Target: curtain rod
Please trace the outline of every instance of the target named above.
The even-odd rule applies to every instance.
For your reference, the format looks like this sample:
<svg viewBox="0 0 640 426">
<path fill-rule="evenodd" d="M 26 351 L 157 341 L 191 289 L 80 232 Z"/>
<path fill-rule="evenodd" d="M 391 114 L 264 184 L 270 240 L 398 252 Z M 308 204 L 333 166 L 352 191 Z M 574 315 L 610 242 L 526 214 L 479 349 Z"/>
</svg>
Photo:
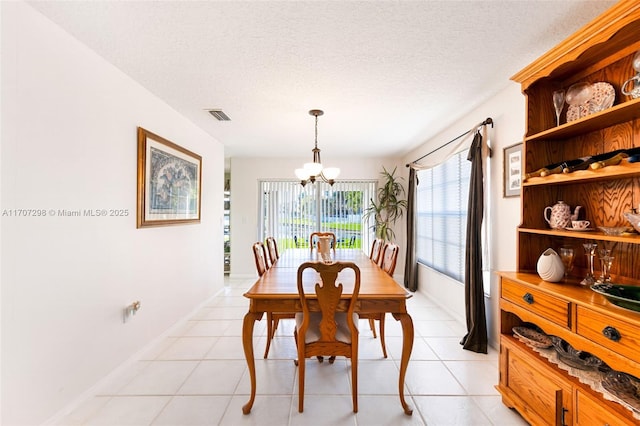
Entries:
<svg viewBox="0 0 640 426">
<path fill-rule="evenodd" d="M 464 136 L 470 133 L 478 128 L 482 126 L 489 125 L 493 128 L 493 121 L 491 117 L 487 118 L 487 119 L 475 126 L 471 129 L 465 132 L 446 143 L 428 153 L 413 161 L 412 163 L 415 163 L 434 153 Z M 410 168 L 410 163 L 405 165 Z"/>
</svg>

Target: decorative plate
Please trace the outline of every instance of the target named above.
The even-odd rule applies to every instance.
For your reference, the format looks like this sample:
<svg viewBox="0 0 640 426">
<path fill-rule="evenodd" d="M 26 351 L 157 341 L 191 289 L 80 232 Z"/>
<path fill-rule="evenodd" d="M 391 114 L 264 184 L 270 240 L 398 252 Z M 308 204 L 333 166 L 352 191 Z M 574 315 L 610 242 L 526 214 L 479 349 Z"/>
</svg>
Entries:
<svg viewBox="0 0 640 426">
<path fill-rule="evenodd" d="M 590 289 L 604 296 L 609 302 L 626 309 L 640 312 L 640 286 L 636 286 L 603 283 L 599 284 L 593 284 Z"/>
<path fill-rule="evenodd" d="M 564 229 L 569 231 L 582 232 L 589 231 L 593 231 L 596 229 L 592 228 L 580 228 L 566 227 Z"/>
<path fill-rule="evenodd" d="M 610 371 L 601 383 L 604 389 L 633 407 L 637 410 L 640 410 L 640 380 L 633 376 L 620 371 Z"/>
<path fill-rule="evenodd" d="M 524 343 L 531 346 L 541 348 L 548 348 L 553 345 L 550 337 L 545 334 L 539 332 L 530 328 L 524 327 L 513 327 L 512 331 L 517 338 Z"/>
<path fill-rule="evenodd" d="M 556 351 L 560 360 L 572 367 L 582 370 L 609 370 L 609 368 L 603 361 L 587 352 L 575 349 L 566 341 L 556 336 L 551 336 L 552 344 Z"/>
<path fill-rule="evenodd" d="M 566 116 L 567 122 L 573 121 L 579 118 L 587 116 L 611 107 L 615 100 L 615 90 L 611 84 L 604 82 L 593 83 L 592 87 L 593 93 L 591 97 L 585 104 L 579 105 L 569 105 Z"/>
<path fill-rule="evenodd" d="M 605 235 L 615 236 L 619 236 L 629 232 L 633 230 L 632 229 L 628 227 L 624 226 L 618 227 L 611 227 L 599 226 L 598 229 L 602 231 Z"/>
</svg>

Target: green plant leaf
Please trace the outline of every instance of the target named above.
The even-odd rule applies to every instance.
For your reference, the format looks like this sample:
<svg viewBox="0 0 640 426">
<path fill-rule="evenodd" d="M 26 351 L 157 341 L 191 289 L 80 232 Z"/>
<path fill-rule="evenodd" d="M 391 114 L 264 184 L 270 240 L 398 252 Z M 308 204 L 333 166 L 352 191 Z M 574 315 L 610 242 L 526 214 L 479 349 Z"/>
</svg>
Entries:
<svg viewBox="0 0 640 426">
<path fill-rule="evenodd" d="M 397 168 L 390 172 L 383 167 L 381 174 L 384 180 L 384 185 L 378 188 L 377 193 L 377 200 L 370 199 L 370 205 L 366 210 L 363 216 L 366 219 L 372 218 L 375 224 L 371 227 L 375 230 L 376 237 L 381 238 L 386 241 L 391 241 L 395 239 L 395 234 L 393 230 L 393 226 L 403 215 L 403 213 L 407 206 L 407 201 L 401 197 L 405 194 L 404 186 L 398 180 L 404 178 L 395 176 Z"/>
</svg>

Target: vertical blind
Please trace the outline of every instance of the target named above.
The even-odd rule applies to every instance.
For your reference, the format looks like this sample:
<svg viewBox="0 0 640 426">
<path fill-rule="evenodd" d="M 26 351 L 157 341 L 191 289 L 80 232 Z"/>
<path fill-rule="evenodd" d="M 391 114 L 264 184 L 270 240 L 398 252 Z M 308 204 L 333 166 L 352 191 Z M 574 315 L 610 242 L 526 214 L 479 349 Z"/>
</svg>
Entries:
<svg viewBox="0 0 640 426">
<path fill-rule="evenodd" d="M 418 261 L 434 269 L 459 281 L 464 282 L 464 262 L 468 192 L 471 164 L 466 158 L 466 150 L 453 156 L 443 163 L 435 167 L 417 172 L 419 183 L 416 192 L 416 253 Z"/>
<path fill-rule="evenodd" d="M 279 248 L 308 247 L 308 239 L 311 232 L 318 231 L 335 233 L 338 240 L 338 247 L 362 248 L 368 251 L 373 235 L 369 223 L 363 219 L 363 213 L 370 204 L 369 200 L 375 196 L 377 181 L 340 181 L 331 186 L 324 182 L 317 182 L 303 186 L 297 181 L 260 181 L 260 220 L 259 239 L 263 240 L 268 236 L 272 236 L 276 239 Z"/>
</svg>

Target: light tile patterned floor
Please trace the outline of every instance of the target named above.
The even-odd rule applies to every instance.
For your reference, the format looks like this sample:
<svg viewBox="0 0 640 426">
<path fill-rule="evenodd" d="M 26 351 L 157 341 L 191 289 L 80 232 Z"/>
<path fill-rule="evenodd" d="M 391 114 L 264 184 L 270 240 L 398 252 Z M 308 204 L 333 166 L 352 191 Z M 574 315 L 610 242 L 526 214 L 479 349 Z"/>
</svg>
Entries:
<svg viewBox="0 0 640 426">
<path fill-rule="evenodd" d="M 415 411 L 411 417 L 403 414 L 397 393 L 397 385 L 402 336 L 400 325 L 390 317 L 386 321 L 388 359 L 383 359 L 379 339 L 374 339 L 366 321 L 361 322 L 359 377 L 359 413 L 353 414 L 351 406 L 349 360 L 339 359 L 332 365 L 308 359 L 304 413 L 297 412 L 297 369 L 293 362 L 295 355 L 292 321 L 282 321 L 267 360 L 262 359 L 265 345 L 265 321 L 256 324 L 254 340 L 258 389 L 252 412 L 243 416 L 241 409 L 248 399 L 250 383 L 241 340 L 242 319 L 249 303 L 242 295 L 254 280 L 227 280 L 223 294 L 213 298 L 195 315 L 140 359 L 103 387 L 98 393 L 61 421 L 58 425 L 256 425 L 293 426 L 350 425 L 526 425 L 519 415 L 503 405 L 494 387 L 498 380 L 498 353 L 492 349 L 488 355 L 477 354 L 463 350 L 458 342 L 466 329 L 420 293 L 409 299 L 408 308 L 415 325 L 415 341 L 406 379 L 406 398 Z"/>
</svg>

